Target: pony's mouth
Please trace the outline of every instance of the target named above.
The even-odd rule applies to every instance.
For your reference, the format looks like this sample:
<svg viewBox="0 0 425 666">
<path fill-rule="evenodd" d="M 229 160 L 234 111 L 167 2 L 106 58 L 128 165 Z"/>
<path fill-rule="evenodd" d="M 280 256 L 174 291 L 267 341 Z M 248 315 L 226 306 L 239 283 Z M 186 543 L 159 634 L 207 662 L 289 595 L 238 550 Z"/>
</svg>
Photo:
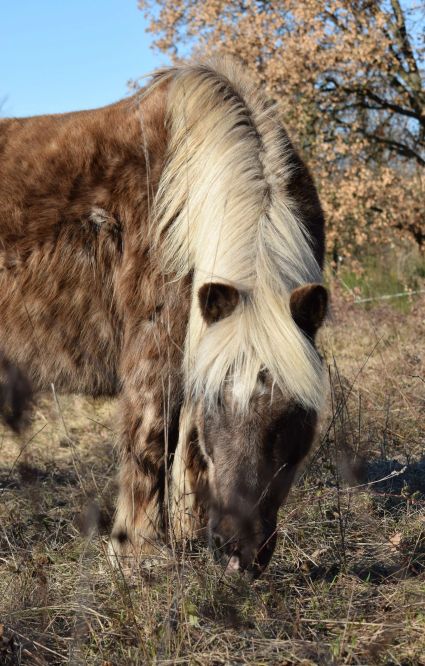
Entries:
<svg viewBox="0 0 425 666">
<path fill-rule="evenodd" d="M 223 567 L 226 575 L 231 576 L 244 574 L 253 580 L 261 576 L 269 563 L 274 551 L 276 542 L 276 535 L 274 530 L 262 542 L 260 546 L 248 546 L 246 543 L 242 548 L 237 545 L 231 546 L 230 544 L 226 547 L 221 538 L 216 535 L 209 538 L 209 545 L 214 557 L 215 561 Z"/>
</svg>

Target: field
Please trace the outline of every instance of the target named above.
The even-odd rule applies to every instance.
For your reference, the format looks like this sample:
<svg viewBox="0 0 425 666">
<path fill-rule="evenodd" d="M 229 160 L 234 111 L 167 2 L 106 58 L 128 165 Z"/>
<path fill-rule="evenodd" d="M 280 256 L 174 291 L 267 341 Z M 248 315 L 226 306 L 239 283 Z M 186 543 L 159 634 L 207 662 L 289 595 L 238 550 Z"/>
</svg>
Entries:
<svg viewBox="0 0 425 666">
<path fill-rule="evenodd" d="M 329 369 L 330 393 L 317 445 L 280 515 L 278 548 L 264 577 L 252 584 L 243 578 L 225 579 L 203 545 L 172 546 L 169 555 L 160 552 L 142 563 L 139 576 L 129 581 L 110 568 L 105 552 L 114 507 L 116 462 L 113 403 L 92 401 L 73 396 L 40 395 L 31 429 L 19 440 L 0 428 L 0 664 L 72 664 L 114 666 L 138 664 L 382 664 L 425 665 L 425 294 L 354 303 L 353 293 L 368 298 L 366 286 L 350 275 L 333 286 L 332 318 L 321 334 L 321 347 Z"/>
</svg>

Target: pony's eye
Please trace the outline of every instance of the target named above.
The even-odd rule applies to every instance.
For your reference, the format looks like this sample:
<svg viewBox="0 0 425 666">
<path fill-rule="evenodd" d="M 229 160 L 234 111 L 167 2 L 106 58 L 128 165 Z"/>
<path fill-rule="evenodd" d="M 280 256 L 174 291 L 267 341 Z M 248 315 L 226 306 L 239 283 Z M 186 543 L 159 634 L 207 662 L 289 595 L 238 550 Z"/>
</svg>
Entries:
<svg viewBox="0 0 425 666">
<path fill-rule="evenodd" d="M 222 410 L 224 406 L 224 401 L 223 394 L 221 391 L 217 394 L 216 401 L 216 406 L 218 410 Z"/>
<path fill-rule="evenodd" d="M 264 368 L 260 370 L 258 374 L 258 381 L 262 383 L 263 384 L 265 384 L 267 379 L 267 370 Z"/>
</svg>

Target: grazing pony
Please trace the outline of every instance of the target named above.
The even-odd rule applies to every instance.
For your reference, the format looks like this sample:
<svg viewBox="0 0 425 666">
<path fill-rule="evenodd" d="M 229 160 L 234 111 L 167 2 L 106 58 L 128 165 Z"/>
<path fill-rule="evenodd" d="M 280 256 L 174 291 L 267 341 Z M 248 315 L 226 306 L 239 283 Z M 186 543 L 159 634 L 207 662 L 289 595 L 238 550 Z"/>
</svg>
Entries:
<svg viewBox="0 0 425 666">
<path fill-rule="evenodd" d="M 54 383 L 56 389 L 98 396 L 119 395 L 121 423 L 119 493 L 110 547 L 112 561 L 133 563 L 170 535 L 194 537 L 207 523 L 210 546 L 229 572 L 247 570 L 257 576 L 268 563 L 275 547 L 277 513 L 288 492 L 298 465 L 311 446 L 324 393 L 322 364 L 313 339 L 326 314 L 327 292 L 320 284 L 324 247 L 323 215 L 312 179 L 293 147 L 273 105 L 232 59 L 217 59 L 205 64 L 185 64 L 158 72 L 146 88 L 130 98 L 98 110 L 0 121 L 0 345 L 8 356 L 25 370 L 37 390 Z"/>
</svg>

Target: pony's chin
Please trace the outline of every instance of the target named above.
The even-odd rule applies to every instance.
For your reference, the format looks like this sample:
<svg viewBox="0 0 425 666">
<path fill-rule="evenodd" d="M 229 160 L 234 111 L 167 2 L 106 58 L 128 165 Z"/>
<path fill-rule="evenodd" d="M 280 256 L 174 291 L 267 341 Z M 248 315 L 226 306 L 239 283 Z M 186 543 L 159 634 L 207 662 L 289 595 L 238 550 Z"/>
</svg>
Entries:
<svg viewBox="0 0 425 666">
<path fill-rule="evenodd" d="M 264 571 L 267 565 L 261 566 L 256 562 L 246 567 L 242 567 L 237 557 L 233 555 L 225 566 L 225 575 L 229 577 L 241 576 L 246 578 L 251 581 L 258 579 Z"/>
<path fill-rule="evenodd" d="M 224 552 L 216 542 L 210 528 L 208 538 L 208 545 L 216 563 L 223 568 L 226 576 L 233 576 L 242 575 L 252 580 L 258 579 L 266 569 L 274 553 L 277 539 L 275 522 L 272 528 L 269 522 L 267 529 L 260 546 L 248 547 L 245 549 L 240 550 L 236 548 L 230 552 Z"/>
<path fill-rule="evenodd" d="M 225 570 L 225 574 L 228 575 L 234 575 L 240 573 L 242 571 L 240 559 L 237 555 L 232 555 L 229 560 L 226 566 Z"/>
<path fill-rule="evenodd" d="M 243 575 L 252 581 L 257 579 L 263 574 L 269 563 L 274 553 L 276 542 L 276 537 L 274 534 L 261 546 L 253 562 L 247 566 L 242 563 L 240 558 L 237 554 L 231 555 L 223 564 L 223 560 L 221 560 L 225 569 L 225 575 L 228 576 Z"/>
</svg>

